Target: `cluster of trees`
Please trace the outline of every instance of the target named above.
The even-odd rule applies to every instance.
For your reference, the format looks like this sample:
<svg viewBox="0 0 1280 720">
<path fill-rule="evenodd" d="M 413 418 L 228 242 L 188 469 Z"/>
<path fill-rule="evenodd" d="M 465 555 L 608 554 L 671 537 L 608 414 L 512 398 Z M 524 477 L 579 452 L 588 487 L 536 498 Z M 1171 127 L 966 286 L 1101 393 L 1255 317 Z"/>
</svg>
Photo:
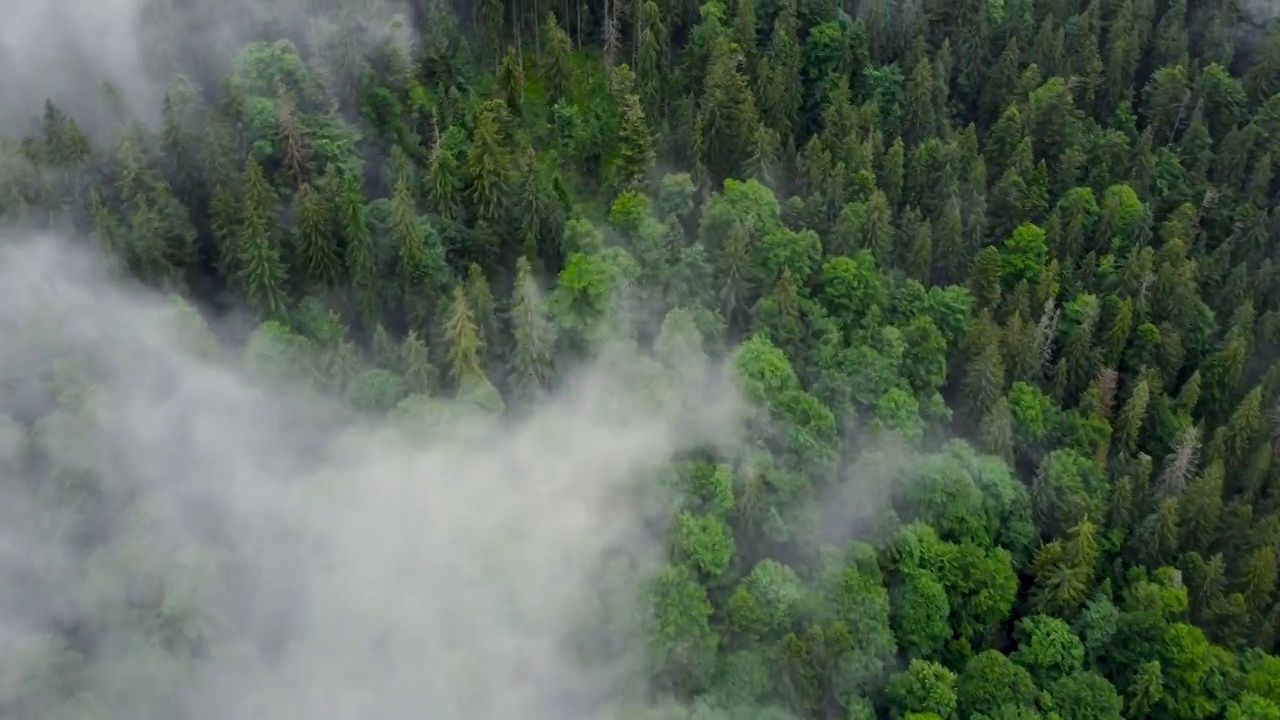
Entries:
<svg viewBox="0 0 1280 720">
<path fill-rule="evenodd" d="M 1280 28 L 1258 28 L 1233 3 L 1204 0 L 846 0 L 605 0 L 577 5 L 483 1 L 465 8 L 430 2 L 385 29 L 343 6 L 326 32 L 291 38 L 286 31 L 244 45 L 223 77 L 174 76 L 154 127 L 117 114 L 103 138 L 49 104 L 31 132 L 0 141 L 0 213 L 24 224 L 74 229 L 145 282 L 191 295 L 216 310 L 248 309 L 259 321 L 245 352 L 262 371 L 308 381 L 366 413 L 517 412 L 553 389 L 575 363 L 624 344 L 661 362 L 683 348 L 731 358 L 738 383 L 758 409 L 749 454 L 682 458 L 662 479 L 680 500 L 664 508 L 670 565 L 642 583 L 644 679 L 658 700 L 636 716 L 1057 720 L 1280 718 L 1280 462 L 1280 260 L 1271 244 L 1280 228 L 1273 158 L 1280 158 Z M 40 454 L 39 417 L 19 419 Z"/>
</svg>

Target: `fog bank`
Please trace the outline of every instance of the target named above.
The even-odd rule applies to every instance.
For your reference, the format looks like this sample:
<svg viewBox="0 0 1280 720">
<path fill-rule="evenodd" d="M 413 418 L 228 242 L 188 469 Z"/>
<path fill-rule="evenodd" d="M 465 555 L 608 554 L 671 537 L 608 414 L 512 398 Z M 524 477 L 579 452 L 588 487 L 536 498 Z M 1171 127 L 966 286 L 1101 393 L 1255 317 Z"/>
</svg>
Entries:
<svg viewBox="0 0 1280 720">
<path fill-rule="evenodd" d="M 520 420 L 478 433 L 447 429 L 428 435 L 378 422 L 334 423 L 341 413 L 322 399 L 286 399 L 229 361 L 198 353 L 187 319 L 163 298 L 110 279 L 91 257 L 54 238 L 0 242 L 0 711 L 7 717 L 270 719 L 409 719 L 582 718 L 629 673 L 623 657 L 582 659 L 582 633 L 593 631 L 591 612 L 604 566 L 617 554 L 642 562 L 660 553 L 659 540 L 643 529 L 636 499 L 659 464 L 703 441 L 733 442 L 739 406 L 729 392 L 692 409 L 671 395 L 665 403 L 641 391 L 615 364 L 586 369 L 559 395 Z M 624 622 L 611 640 L 638 651 L 633 624 Z"/>
</svg>

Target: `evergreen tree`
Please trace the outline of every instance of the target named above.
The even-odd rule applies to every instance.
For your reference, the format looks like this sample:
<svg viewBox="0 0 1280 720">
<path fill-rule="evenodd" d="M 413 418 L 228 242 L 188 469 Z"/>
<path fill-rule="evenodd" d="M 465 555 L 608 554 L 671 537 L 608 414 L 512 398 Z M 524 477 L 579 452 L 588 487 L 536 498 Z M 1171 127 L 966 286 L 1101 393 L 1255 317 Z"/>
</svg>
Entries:
<svg viewBox="0 0 1280 720">
<path fill-rule="evenodd" d="M 481 366 L 481 354 L 483 350 L 483 343 L 465 289 L 459 285 L 454 292 L 452 303 L 449 307 L 443 330 L 448 346 L 448 359 L 451 378 L 461 387 L 468 383 L 485 378 Z"/>
<path fill-rule="evenodd" d="M 288 269 L 278 245 L 273 237 L 275 222 L 275 197 L 256 161 L 251 156 L 246 166 L 245 185 L 248 189 L 243 208 L 243 219 L 240 229 L 237 256 L 237 278 L 248 301 L 255 310 L 265 316 L 278 318 L 286 311 Z"/>
<path fill-rule="evenodd" d="M 555 327 L 548 315 L 527 258 L 520 258 L 517 264 L 517 271 L 511 306 L 511 323 L 513 338 L 511 361 L 511 385 L 516 396 L 526 402 L 537 399 L 539 395 L 549 389 L 554 371 L 553 356 L 556 337 Z"/>
<path fill-rule="evenodd" d="M 313 189 L 310 184 L 304 184 L 299 190 L 297 198 L 296 244 L 299 261 L 305 270 L 309 281 L 323 287 L 331 286 L 336 280 L 341 270 L 339 252 L 333 237 L 333 219 L 332 193 L 327 183 L 319 190 Z"/>
</svg>

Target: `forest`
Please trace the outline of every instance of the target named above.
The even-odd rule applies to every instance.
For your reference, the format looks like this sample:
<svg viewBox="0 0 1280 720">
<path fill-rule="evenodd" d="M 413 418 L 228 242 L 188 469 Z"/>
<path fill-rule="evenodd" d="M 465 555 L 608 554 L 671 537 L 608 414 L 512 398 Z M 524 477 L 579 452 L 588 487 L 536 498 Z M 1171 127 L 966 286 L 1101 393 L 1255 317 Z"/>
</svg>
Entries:
<svg viewBox="0 0 1280 720">
<path fill-rule="evenodd" d="M 77 115 L 51 100 L 0 139 L 0 216 L 9 227 L 68 236 L 119 274 L 171 298 L 198 341 L 284 388 L 327 397 L 360 422 L 385 417 L 428 434 L 469 419 L 491 428 L 532 415 L 590 363 L 630 361 L 636 387 L 698 387 L 682 357 L 722 364 L 750 408 L 736 449 L 701 443 L 665 458 L 641 512 L 662 547 L 660 563 L 613 563 L 578 644 L 586 663 L 625 663 L 628 677 L 590 716 L 637 720 L 1280 720 L 1280 178 L 1280 20 L 1267 5 L 1223 0 L 517 0 L 418 0 L 394 12 L 365 0 L 314 0 L 306 24 L 248 17 L 232 48 L 186 52 L 213 2 L 147 0 L 139 14 L 139 44 L 160 91 L 154 107 L 133 109 L 109 81 L 100 85 L 102 111 Z M 0 717 L 26 718 L 189 718 L 171 692 L 123 711 L 84 675 L 98 624 L 129 625 L 132 649 L 150 648 L 125 683 L 181 683 L 155 667 L 200 659 L 218 632 L 149 569 L 107 573 L 127 585 L 109 619 L 74 597 L 51 636 L 57 657 L 0 654 Z M 94 482 L 107 471 L 73 451 L 91 382 L 59 365 L 16 373 L 12 362 L 0 374 L 0 467 L 88 525 L 108 508 Z M 110 551 L 111 535 L 71 528 L 85 552 Z M 427 705 L 392 717 L 465 718 Z"/>
</svg>

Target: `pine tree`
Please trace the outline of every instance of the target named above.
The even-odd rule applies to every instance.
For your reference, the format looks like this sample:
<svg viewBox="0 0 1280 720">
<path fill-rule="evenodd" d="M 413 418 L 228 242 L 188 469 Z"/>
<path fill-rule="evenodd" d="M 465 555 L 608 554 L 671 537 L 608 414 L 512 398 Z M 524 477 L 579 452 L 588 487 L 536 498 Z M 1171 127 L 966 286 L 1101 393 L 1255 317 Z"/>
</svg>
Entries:
<svg viewBox="0 0 1280 720">
<path fill-rule="evenodd" d="M 297 213 L 295 241 L 299 261 L 305 272 L 308 281 L 322 287 L 329 287 L 334 284 L 341 269 L 338 249 L 334 241 L 332 195 L 328 187 L 330 183 L 321 179 L 321 190 L 317 190 L 307 183 L 302 184 L 296 199 Z"/>
<path fill-rule="evenodd" d="M 641 190 L 654 165 L 656 156 L 653 136 L 649 128 L 638 96 L 632 90 L 634 79 L 628 66 L 624 64 L 614 70 L 614 91 L 621 115 L 621 121 L 615 170 L 615 187 L 617 191 Z"/>
<path fill-rule="evenodd" d="M 801 297 L 794 278 L 789 269 L 784 268 L 771 291 L 762 297 L 752 309 L 754 331 L 769 337 L 779 347 L 800 347 L 805 335 L 805 326 L 801 308 Z"/>
<path fill-rule="evenodd" d="M 282 84 L 277 87 L 276 110 L 276 140 L 281 158 L 282 170 L 290 179 L 295 188 L 299 188 L 309 177 L 311 170 L 311 152 L 307 142 L 306 133 L 298 117 L 297 100 Z"/>
<path fill-rule="evenodd" d="M 370 339 L 370 350 L 371 360 L 377 367 L 388 370 L 400 370 L 399 347 L 392 338 L 391 334 L 382 323 L 378 322 L 374 324 Z"/>
<path fill-rule="evenodd" d="M 797 32 L 794 2 L 789 0 L 783 3 L 774 23 L 768 47 L 760 65 L 758 94 L 766 125 L 777 133 L 784 144 L 795 139 L 795 125 L 799 120 L 802 101 L 802 85 L 800 81 L 802 54 Z"/>
<path fill-rule="evenodd" d="M 653 0 L 641 0 L 637 24 L 636 60 L 635 67 L 638 80 L 638 90 L 642 105 L 650 115 L 660 118 L 666 109 L 667 61 L 669 37 L 658 3 Z"/>
<path fill-rule="evenodd" d="M 209 207 L 209 222 L 216 249 L 216 262 L 219 272 L 225 275 L 232 274 L 237 266 L 238 241 L 237 234 L 243 222 L 243 209 L 238 198 L 222 184 L 218 184 L 212 190 Z"/>
<path fill-rule="evenodd" d="M 513 340 L 511 367 L 511 386 L 517 397 L 526 402 L 532 401 L 549 388 L 554 372 L 553 355 L 556 336 L 555 325 L 551 322 L 528 260 L 522 257 L 517 262 L 517 272 L 513 294 L 511 316 Z"/>
<path fill-rule="evenodd" d="M 167 176 L 180 201 L 190 206 L 195 201 L 199 186 L 199 166 L 196 156 L 198 146 L 201 110 L 197 90 L 185 76 L 178 75 L 171 81 L 164 94 L 161 123 L 161 143 L 167 163 Z"/>
<path fill-rule="evenodd" d="M 374 325 L 380 318 L 382 311 L 382 299 L 379 256 L 368 217 L 364 196 L 355 178 L 348 177 L 343 180 L 339 202 L 339 222 L 345 244 L 344 264 L 350 281 L 356 311 L 367 327 Z"/>
<path fill-rule="evenodd" d="M 1145 421 L 1150 399 L 1151 387 L 1147 377 L 1140 377 L 1134 384 L 1117 420 L 1115 438 L 1119 449 L 1123 452 L 1132 452 L 1135 448 L 1143 425 Z"/>
<path fill-rule="evenodd" d="M 1229 470 L 1240 470 L 1255 443 L 1261 440 L 1264 420 L 1261 406 L 1262 390 L 1261 386 L 1257 386 L 1246 395 L 1224 426 L 1220 427 L 1214 439 L 1214 448 L 1226 464 Z"/>
<path fill-rule="evenodd" d="M 999 302 L 1001 290 L 1000 286 L 1001 258 L 998 249 L 994 246 L 988 246 L 976 255 L 969 273 L 968 286 L 974 298 L 976 308 L 982 310 L 993 310 Z"/>
<path fill-rule="evenodd" d="M 1005 459 L 1009 463 L 1013 462 L 1014 435 L 1013 430 L 1013 421 L 1006 398 L 1002 397 L 991 408 L 983 418 L 979 428 L 979 437 L 982 449 L 986 452 Z"/>
<path fill-rule="evenodd" d="M 397 276 L 401 294 L 410 297 L 426 284 L 428 269 L 426 254 L 426 226 L 417 209 L 406 157 L 401 156 L 400 171 L 394 185 L 390 201 L 387 227 L 397 258 Z"/>
<path fill-rule="evenodd" d="M 483 349 L 483 344 L 464 286 L 455 287 L 452 303 L 449 308 L 443 329 L 446 340 L 449 346 L 448 355 L 451 376 L 459 388 L 470 382 L 485 379 L 481 366 L 481 353 Z"/>
<path fill-rule="evenodd" d="M 410 329 L 403 340 L 400 350 L 400 361 L 407 388 L 414 394 L 431 395 L 436 387 L 436 372 L 430 358 L 430 354 L 426 345 L 416 330 Z"/>
<path fill-rule="evenodd" d="M 496 302 L 485 274 L 478 264 L 470 263 L 464 285 L 467 299 L 477 327 L 483 348 L 482 359 L 482 367 L 487 371 L 486 375 L 493 374 L 504 354 L 500 341 Z"/>
<path fill-rule="evenodd" d="M 477 117 L 467 162 L 467 173 L 470 179 L 470 197 L 476 208 L 479 218 L 491 222 L 496 221 L 506 206 L 510 183 L 510 160 L 503 128 L 506 115 L 504 107 L 500 101 L 488 101 L 481 109 Z"/>
<path fill-rule="evenodd" d="M 271 207 L 260 206 L 267 194 L 260 191 L 251 193 L 246 197 L 237 256 L 238 269 L 236 277 L 245 296 L 253 308 L 265 317 L 281 317 L 285 313 L 288 295 L 285 285 L 288 278 L 288 269 L 272 236 L 273 224 Z M 250 158 L 247 171 L 247 185 L 251 188 L 261 188 L 265 183 L 256 161 Z"/>
<path fill-rule="evenodd" d="M 1182 532 L 1181 547 L 1199 551 L 1206 551 L 1210 549 L 1211 543 L 1216 534 L 1223 507 L 1224 469 L 1221 461 L 1214 461 L 1189 484 L 1181 495 L 1179 526 Z"/>
<path fill-rule="evenodd" d="M 701 150 L 699 160 L 717 178 L 734 177 L 749 158 L 747 148 L 739 140 L 750 137 L 759 122 L 754 95 L 741 71 L 742 52 L 726 40 L 720 40 L 714 44 L 697 113 L 694 137 Z"/>
<path fill-rule="evenodd" d="M 732 33 L 733 40 L 744 53 L 745 73 L 748 77 L 757 77 L 758 58 L 757 60 L 758 30 L 756 0 L 737 0 L 734 4 L 734 11 Z"/>
<path fill-rule="evenodd" d="M 464 181 L 462 177 L 462 170 L 448 142 L 451 138 L 447 132 L 432 148 L 428 162 L 426 176 L 426 196 L 430 202 L 432 210 L 447 219 L 457 219 L 462 211 L 462 206 Z"/>
<path fill-rule="evenodd" d="M 869 249 L 880 266 L 892 266 L 895 231 L 893 225 L 893 213 L 887 196 L 878 188 L 873 191 L 864 208 L 858 230 L 859 242 L 858 249 Z"/>
<path fill-rule="evenodd" d="M 728 232 L 718 263 L 719 276 L 723 278 L 719 294 L 725 318 L 731 323 L 731 327 L 742 319 L 749 302 L 749 297 L 754 291 L 750 278 L 750 240 L 747 229 L 739 222 L 734 222 Z"/>
<path fill-rule="evenodd" d="M 542 32 L 546 39 L 547 49 L 543 54 L 540 74 L 545 80 L 550 102 L 554 103 L 567 98 L 572 83 L 572 41 L 569 36 L 560 26 L 554 13 L 549 11 L 545 17 Z"/>
<path fill-rule="evenodd" d="M 498 69 L 496 77 L 497 89 L 510 112 L 518 117 L 523 109 L 523 99 L 525 88 L 525 78 L 514 47 L 508 47 Z"/>
<path fill-rule="evenodd" d="M 111 212 L 103 200 L 100 193 L 95 190 L 91 195 L 90 206 L 90 213 L 94 238 L 99 251 L 104 258 L 117 257 L 122 250 L 124 238 L 124 229 L 119 221 Z"/>
<path fill-rule="evenodd" d="M 974 321 L 979 333 L 989 333 L 991 337 L 989 342 L 983 342 L 974 346 L 976 350 L 971 361 L 967 363 L 961 382 L 962 400 L 971 418 L 979 423 L 1004 394 L 1005 370 L 998 340 L 999 329 L 986 316 Z M 976 337 L 971 335 L 971 341 L 976 341 Z"/>
<path fill-rule="evenodd" d="M 933 248 L 932 227 L 928 220 L 922 217 L 917 217 L 913 223 L 903 229 L 906 231 L 906 255 L 903 265 L 911 278 L 925 284 L 929 283 L 933 261 Z"/>
<path fill-rule="evenodd" d="M 921 50 L 918 55 L 906 84 L 907 95 L 904 110 L 903 136 L 907 143 L 915 145 L 927 138 L 935 136 L 939 122 L 938 109 L 934 106 L 933 87 L 933 64 Z M 917 41 L 923 44 L 923 38 Z"/>
</svg>

